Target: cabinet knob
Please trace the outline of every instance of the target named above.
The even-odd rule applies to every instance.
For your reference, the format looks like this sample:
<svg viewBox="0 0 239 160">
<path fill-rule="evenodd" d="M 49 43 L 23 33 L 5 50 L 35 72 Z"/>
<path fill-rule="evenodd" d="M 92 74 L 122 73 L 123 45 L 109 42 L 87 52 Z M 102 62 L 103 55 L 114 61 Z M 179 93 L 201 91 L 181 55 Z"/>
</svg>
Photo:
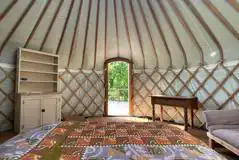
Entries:
<svg viewBox="0 0 239 160">
<path fill-rule="evenodd" d="M 42 109 L 41 112 L 45 112 L 45 109 Z"/>
</svg>

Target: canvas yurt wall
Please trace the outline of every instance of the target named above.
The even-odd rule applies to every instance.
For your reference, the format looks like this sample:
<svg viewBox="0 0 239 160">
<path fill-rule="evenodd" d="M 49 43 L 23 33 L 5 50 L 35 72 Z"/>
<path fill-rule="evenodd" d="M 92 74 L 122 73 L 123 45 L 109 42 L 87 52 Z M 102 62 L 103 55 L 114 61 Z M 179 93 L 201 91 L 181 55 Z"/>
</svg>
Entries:
<svg viewBox="0 0 239 160">
<path fill-rule="evenodd" d="M 153 94 L 180 95 L 196 95 L 201 102 L 199 111 L 195 111 L 195 122 L 198 127 L 202 127 L 204 122 L 200 111 L 207 109 L 226 109 L 239 107 L 239 51 L 239 0 L 233 0 L 144 0 L 17 0 L 1 1 L 0 10 L 0 87 L 0 131 L 12 129 L 14 106 L 14 90 L 16 51 L 18 47 L 28 48 L 60 55 L 60 75 L 59 80 L 63 100 L 62 111 L 63 116 L 79 114 L 87 116 L 98 116 L 103 114 L 105 96 L 104 91 L 105 87 L 104 80 L 104 62 L 109 59 L 121 57 L 133 62 L 133 78 L 134 100 L 134 116 L 151 116 L 151 108 L 149 96 Z M 179 122 L 183 121 L 181 109 L 173 108 L 165 108 L 165 119 Z"/>
</svg>

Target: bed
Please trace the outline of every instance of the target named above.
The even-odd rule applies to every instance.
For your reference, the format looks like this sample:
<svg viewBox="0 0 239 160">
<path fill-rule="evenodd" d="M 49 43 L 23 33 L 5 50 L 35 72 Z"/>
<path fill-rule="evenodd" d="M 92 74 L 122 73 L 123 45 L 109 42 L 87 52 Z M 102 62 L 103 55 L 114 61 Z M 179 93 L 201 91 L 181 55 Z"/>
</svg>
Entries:
<svg viewBox="0 0 239 160">
<path fill-rule="evenodd" d="M 145 159 L 165 159 L 169 160 L 174 159 L 202 159 L 219 160 L 226 159 L 213 150 L 209 148 L 201 141 L 195 138 L 186 132 L 170 125 L 159 122 L 116 122 L 94 121 L 79 122 L 75 121 L 65 121 L 58 124 L 52 124 L 37 128 L 23 134 L 19 135 L 0 145 L 0 158 L 13 158 L 25 160 L 34 159 L 47 159 L 52 160 L 57 159 L 66 160 L 89 159 L 126 159 L 136 159 L 140 160 Z"/>
</svg>

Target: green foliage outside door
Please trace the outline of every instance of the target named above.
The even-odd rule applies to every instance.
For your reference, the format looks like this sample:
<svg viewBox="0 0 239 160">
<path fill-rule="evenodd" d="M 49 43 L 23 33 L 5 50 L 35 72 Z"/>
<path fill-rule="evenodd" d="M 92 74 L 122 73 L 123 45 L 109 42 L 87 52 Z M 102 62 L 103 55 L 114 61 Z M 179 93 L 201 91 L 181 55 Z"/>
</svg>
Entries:
<svg viewBox="0 0 239 160">
<path fill-rule="evenodd" d="M 119 61 L 120 62 L 112 62 L 108 64 L 108 92 L 109 100 L 116 101 L 128 101 L 128 63 Z"/>
</svg>

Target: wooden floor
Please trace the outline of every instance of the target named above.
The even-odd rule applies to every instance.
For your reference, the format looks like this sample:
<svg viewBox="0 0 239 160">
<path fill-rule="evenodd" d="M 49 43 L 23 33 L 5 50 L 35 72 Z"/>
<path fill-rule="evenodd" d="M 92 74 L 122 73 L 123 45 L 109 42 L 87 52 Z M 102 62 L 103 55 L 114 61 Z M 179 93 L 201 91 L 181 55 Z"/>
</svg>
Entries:
<svg viewBox="0 0 239 160">
<path fill-rule="evenodd" d="M 7 132 L 0 132 L 0 144 L 9 139 L 17 135 L 17 134 L 11 131 Z"/>
<path fill-rule="evenodd" d="M 203 141 L 207 144 L 208 144 L 208 138 L 206 134 L 206 131 L 201 129 L 195 128 L 190 128 L 188 129 L 188 133 L 189 133 L 195 137 Z M 150 122 L 151 120 L 141 118 L 129 117 L 104 117 L 105 120 L 112 121 L 119 121 L 123 122 L 126 121 L 131 122 L 129 121 L 144 122 Z M 224 156 L 229 160 L 238 160 L 239 158 L 239 157 L 234 154 L 230 151 L 224 148 L 220 147 L 221 148 L 216 148 L 215 150 Z M 0 132 L 0 144 L 7 140 L 16 135 L 16 133 L 9 131 L 11 132 Z M 184 127 L 183 125 L 179 125 L 171 124 L 178 128 L 183 129 Z M 97 117 L 93 118 L 89 118 L 86 120 L 94 120 L 99 118 Z"/>
</svg>

